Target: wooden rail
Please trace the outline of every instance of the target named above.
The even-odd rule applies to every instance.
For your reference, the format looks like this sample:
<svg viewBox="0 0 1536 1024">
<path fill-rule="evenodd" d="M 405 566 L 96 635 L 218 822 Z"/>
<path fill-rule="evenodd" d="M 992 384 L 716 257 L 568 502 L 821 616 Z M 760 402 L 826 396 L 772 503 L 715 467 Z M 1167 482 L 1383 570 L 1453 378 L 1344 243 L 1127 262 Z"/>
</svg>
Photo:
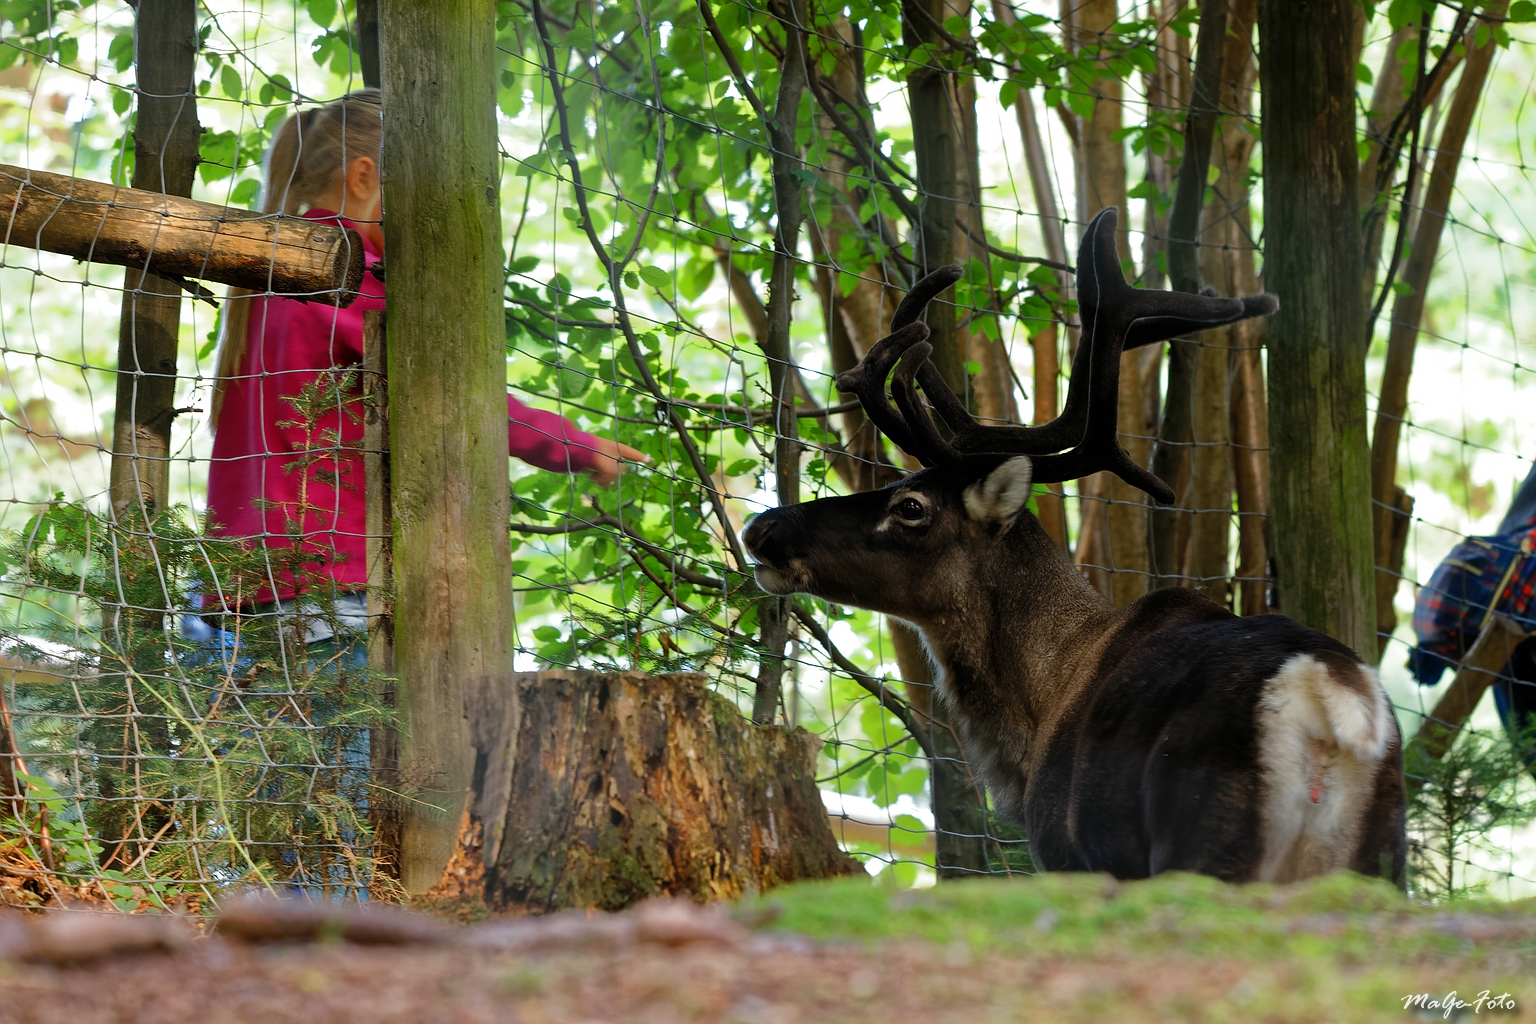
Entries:
<svg viewBox="0 0 1536 1024">
<path fill-rule="evenodd" d="M 322 300 L 346 306 L 355 298 L 365 266 L 361 237 L 353 230 L 291 216 L 265 214 L 0 163 L 0 244 L 23 246 L 94 262 L 120 265 L 171 279 L 199 279 L 302 299 Z"/>
</svg>

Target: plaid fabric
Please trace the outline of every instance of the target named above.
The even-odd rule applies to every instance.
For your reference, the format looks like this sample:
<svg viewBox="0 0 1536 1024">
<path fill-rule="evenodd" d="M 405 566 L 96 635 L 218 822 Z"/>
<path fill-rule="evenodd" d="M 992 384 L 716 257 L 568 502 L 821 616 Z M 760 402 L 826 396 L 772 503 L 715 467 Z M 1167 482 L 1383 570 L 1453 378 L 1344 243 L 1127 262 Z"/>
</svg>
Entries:
<svg viewBox="0 0 1536 1024">
<path fill-rule="evenodd" d="M 1451 552 L 1420 591 L 1412 620 L 1418 644 L 1409 655 L 1409 669 L 1421 685 L 1434 685 L 1447 667 L 1455 667 L 1477 639 L 1482 621 L 1490 608 L 1511 617 L 1528 630 L 1536 629 L 1536 514 L 1515 529 L 1489 536 L 1467 538 Z M 1504 576 L 1519 559 L 1507 582 Z"/>
</svg>

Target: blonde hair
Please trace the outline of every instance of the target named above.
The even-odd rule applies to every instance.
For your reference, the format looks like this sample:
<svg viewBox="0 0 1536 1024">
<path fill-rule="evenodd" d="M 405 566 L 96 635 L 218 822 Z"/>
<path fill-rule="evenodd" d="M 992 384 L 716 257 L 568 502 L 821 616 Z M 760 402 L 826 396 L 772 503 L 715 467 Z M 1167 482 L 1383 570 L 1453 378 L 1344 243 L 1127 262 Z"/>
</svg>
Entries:
<svg viewBox="0 0 1536 1024">
<path fill-rule="evenodd" d="M 264 163 L 263 213 L 295 215 L 312 206 L 343 176 L 350 161 L 365 156 L 379 161 L 382 142 L 381 103 L 379 89 L 366 89 L 291 116 L 277 129 Z M 228 379 L 238 375 L 247 350 L 252 296 L 263 294 L 242 288 L 231 288 L 225 302 L 210 422 L 217 429 Z"/>
</svg>

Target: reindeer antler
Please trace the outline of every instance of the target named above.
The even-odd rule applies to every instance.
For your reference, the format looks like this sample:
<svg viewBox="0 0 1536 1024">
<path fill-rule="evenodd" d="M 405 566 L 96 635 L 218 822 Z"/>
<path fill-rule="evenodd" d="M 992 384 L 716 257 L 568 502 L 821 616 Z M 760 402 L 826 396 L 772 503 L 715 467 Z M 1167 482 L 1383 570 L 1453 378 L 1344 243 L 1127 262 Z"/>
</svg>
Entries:
<svg viewBox="0 0 1536 1024">
<path fill-rule="evenodd" d="M 916 321 L 929 302 L 963 275 L 960 267 L 944 267 L 924 277 L 900 304 L 892 322 L 892 333 L 875 345 L 857 367 L 837 376 L 838 390 L 855 394 L 876 426 L 927 467 L 969 459 L 1023 454 L 1034 458 L 1034 480 L 1044 483 L 1060 482 L 1107 470 L 1166 504 L 1175 499 L 1167 484 L 1133 461 L 1117 439 L 1117 417 L 1120 354 L 1125 350 L 1276 311 L 1279 302 L 1270 294 L 1231 299 L 1133 288 L 1124 278 L 1115 245 L 1116 209 L 1107 207 L 1089 225 L 1080 244 L 1078 271 L 1079 308 L 1083 331 L 1062 412 L 1055 420 L 1040 426 L 978 424 L 932 363 L 927 327 Z M 919 386 L 953 435 L 946 440 L 916 392 Z M 896 408 L 884 394 L 887 376 Z"/>
</svg>

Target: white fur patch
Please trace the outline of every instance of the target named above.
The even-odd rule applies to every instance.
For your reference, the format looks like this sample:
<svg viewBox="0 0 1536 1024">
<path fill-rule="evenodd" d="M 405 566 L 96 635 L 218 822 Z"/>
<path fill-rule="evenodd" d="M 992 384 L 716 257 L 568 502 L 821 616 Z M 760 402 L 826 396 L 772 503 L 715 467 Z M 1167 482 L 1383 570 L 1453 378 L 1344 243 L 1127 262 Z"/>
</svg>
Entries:
<svg viewBox="0 0 1536 1024">
<path fill-rule="evenodd" d="M 1262 881 L 1287 882 L 1348 867 L 1358 846 L 1363 816 L 1371 802 L 1379 762 L 1388 748 L 1393 723 L 1389 702 L 1374 670 L 1364 665 L 1353 666 L 1366 692 L 1335 677 L 1333 669 L 1309 654 L 1296 654 L 1267 683 L 1259 706 L 1260 756 L 1268 792 L 1264 811 L 1265 851 L 1258 876 Z"/>
<path fill-rule="evenodd" d="M 1000 523 L 1012 518 L 1027 503 L 1030 493 L 1033 471 L 1032 461 L 1026 456 L 1017 456 L 1006 461 L 983 479 L 966 488 L 963 494 L 964 505 L 971 518 L 978 521 Z"/>
</svg>

